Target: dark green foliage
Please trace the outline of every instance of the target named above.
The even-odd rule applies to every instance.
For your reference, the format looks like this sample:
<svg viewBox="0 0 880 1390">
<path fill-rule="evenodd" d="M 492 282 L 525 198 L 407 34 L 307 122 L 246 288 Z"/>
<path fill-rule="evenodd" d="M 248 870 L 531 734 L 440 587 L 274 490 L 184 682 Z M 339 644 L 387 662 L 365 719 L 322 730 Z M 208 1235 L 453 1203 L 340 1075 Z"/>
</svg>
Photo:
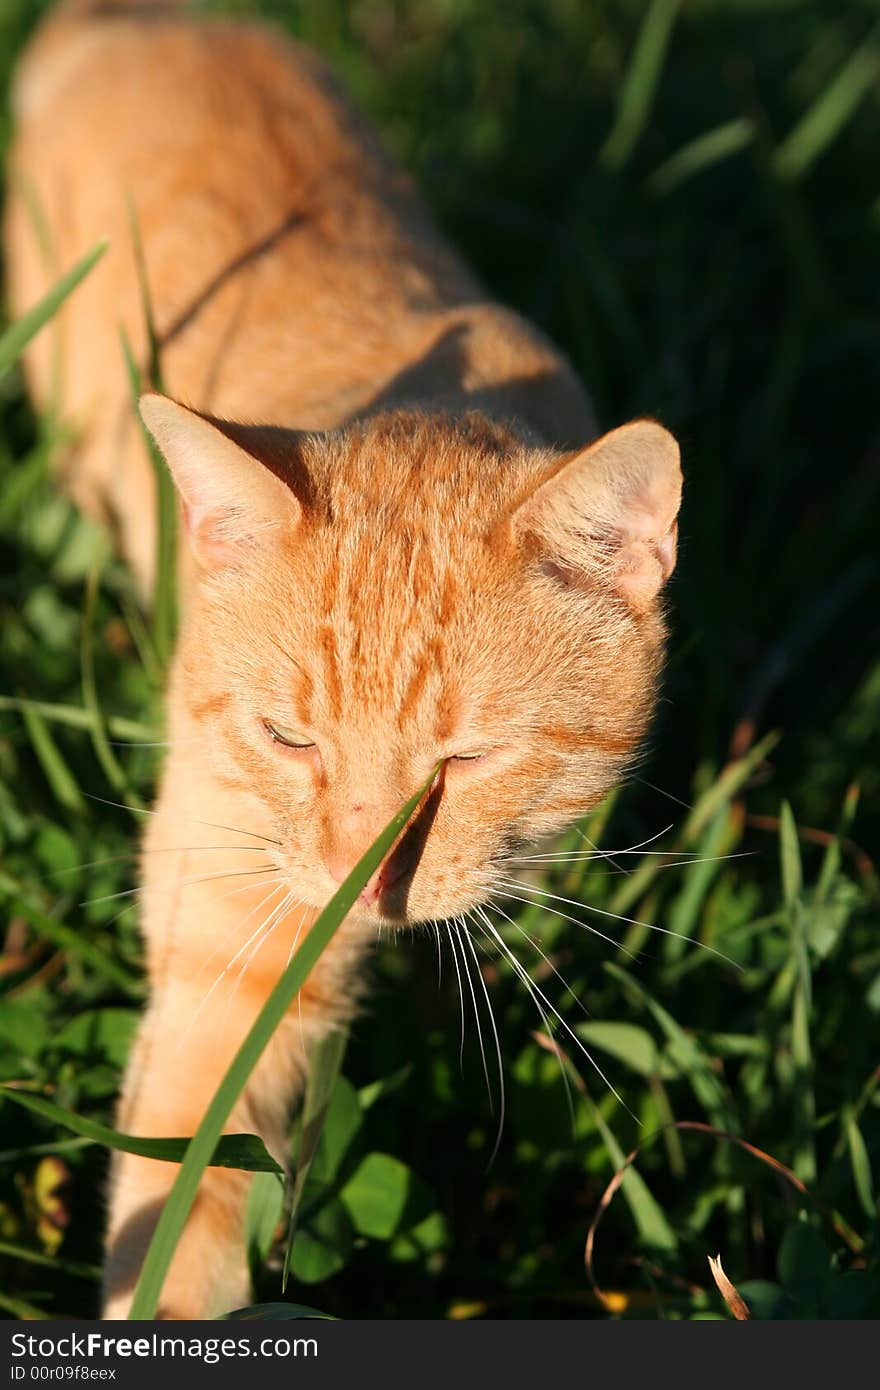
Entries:
<svg viewBox="0 0 880 1390">
<path fill-rule="evenodd" d="M 757 1317 L 869 1317 L 879 1313 L 877 1200 L 880 1147 L 880 948 L 876 854 L 880 802 L 877 525 L 880 328 L 880 108 L 875 6 L 867 0 L 591 0 L 308 0 L 229 0 L 227 13 L 272 13 L 331 56 L 493 292 L 537 320 L 564 346 L 594 393 L 602 426 L 653 412 L 682 437 L 687 484 L 679 568 L 670 590 L 674 640 L 664 702 L 643 771 L 582 832 L 616 854 L 516 875 L 574 903 L 505 903 L 520 929 L 493 916 L 502 936 L 625 1102 L 624 1108 L 558 1023 L 572 1107 L 535 1007 L 511 967 L 482 955 L 505 1055 L 508 1118 L 492 1165 L 497 1117 L 490 1109 L 471 1017 L 459 1069 L 458 985 L 447 949 L 439 991 L 430 936 L 381 948 L 372 1011 L 356 1025 L 300 1201 L 286 1297 L 340 1316 L 605 1316 L 584 1274 L 584 1239 L 605 1188 L 628 1151 L 671 1120 L 700 1120 L 743 1138 L 791 1168 L 816 1197 L 807 1201 L 758 1159 L 720 1137 L 669 1128 L 642 1149 L 597 1232 L 595 1274 L 623 1316 L 724 1317 L 705 1259 L 715 1252 Z M 133 881 L 138 814 L 104 804 L 149 802 L 162 741 L 159 660 L 125 573 L 50 482 L 46 462 L 60 442 L 50 421 L 34 421 L 14 372 L 0 386 L 0 1076 L 99 1123 L 112 1123 L 112 1101 L 142 995 Z M 15 1104 L 0 1101 L 0 1305 L 12 1313 L 90 1314 L 95 1306 L 105 1151 Z M 257 1174 L 248 1238 L 262 1300 L 279 1300 L 286 1216 L 278 1177 Z M 8 0 L 0 17 L 0 75 L 5 81 L 35 10 L 30 0 Z M 586 841 L 573 834 L 559 852 L 584 853 Z"/>
</svg>

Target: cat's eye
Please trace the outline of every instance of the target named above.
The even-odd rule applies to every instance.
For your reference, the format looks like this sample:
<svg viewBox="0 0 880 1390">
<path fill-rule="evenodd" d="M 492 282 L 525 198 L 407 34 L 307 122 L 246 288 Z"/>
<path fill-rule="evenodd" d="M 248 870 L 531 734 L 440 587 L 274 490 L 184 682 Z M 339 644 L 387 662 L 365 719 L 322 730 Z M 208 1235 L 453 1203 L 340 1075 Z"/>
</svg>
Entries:
<svg viewBox="0 0 880 1390">
<path fill-rule="evenodd" d="M 301 733 L 297 731 L 271 721 L 263 719 L 263 726 L 272 740 L 277 743 L 296 750 L 304 750 L 312 748 L 316 745 Z"/>
<path fill-rule="evenodd" d="M 481 751 L 462 753 L 450 756 L 449 761 L 454 762 L 472 762 L 480 760 L 486 755 Z"/>
</svg>

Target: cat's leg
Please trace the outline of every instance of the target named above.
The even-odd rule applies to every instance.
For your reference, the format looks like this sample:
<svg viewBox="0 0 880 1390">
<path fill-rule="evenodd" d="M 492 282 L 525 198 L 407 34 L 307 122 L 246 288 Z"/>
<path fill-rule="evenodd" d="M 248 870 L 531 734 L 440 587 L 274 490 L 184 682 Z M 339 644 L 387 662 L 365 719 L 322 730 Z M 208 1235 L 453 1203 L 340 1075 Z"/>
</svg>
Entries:
<svg viewBox="0 0 880 1390">
<path fill-rule="evenodd" d="M 253 1019 L 253 1010 L 239 1010 L 222 1020 L 219 1009 L 214 1019 L 216 1028 L 202 1026 L 188 1039 L 184 1035 L 192 1001 L 186 987 L 173 982 L 148 1010 L 129 1070 L 118 1119 L 121 1129 L 143 1136 L 187 1137 L 193 1134 L 235 1051 Z M 210 1167 L 204 1175 L 162 1291 L 158 1316 L 173 1318 L 205 1318 L 248 1302 L 250 1289 L 244 1246 L 244 1214 L 250 1176 L 240 1171 Z M 125 1317 L 156 1224 L 180 1166 L 118 1153 L 113 1164 L 107 1246 L 104 1317 Z M 258 1132 L 277 1154 L 282 1154 L 286 1115 L 302 1084 L 306 1063 L 297 1030 L 284 1022 L 229 1119 L 226 1132 Z"/>
<path fill-rule="evenodd" d="M 289 944 L 282 959 L 265 961 L 253 980 L 227 980 L 204 1009 L 204 979 L 185 954 L 177 953 L 162 972 L 129 1066 L 118 1121 L 120 1129 L 142 1136 L 190 1137 L 285 962 Z M 331 944 L 261 1058 L 227 1124 L 226 1132 L 259 1133 L 275 1157 L 284 1161 L 290 1108 L 301 1092 L 306 1071 L 306 1050 L 314 1040 L 352 1014 L 364 941 L 357 932 L 343 930 Z M 206 1171 L 158 1301 L 160 1317 L 204 1319 L 247 1302 L 251 1293 L 244 1248 L 244 1216 L 250 1177 L 244 1172 L 215 1168 Z M 112 1174 L 106 1262 L 104 1317 L 125 1318 L 149 1242 L 180 1166 L 117 1153 Z"/>
</svg>

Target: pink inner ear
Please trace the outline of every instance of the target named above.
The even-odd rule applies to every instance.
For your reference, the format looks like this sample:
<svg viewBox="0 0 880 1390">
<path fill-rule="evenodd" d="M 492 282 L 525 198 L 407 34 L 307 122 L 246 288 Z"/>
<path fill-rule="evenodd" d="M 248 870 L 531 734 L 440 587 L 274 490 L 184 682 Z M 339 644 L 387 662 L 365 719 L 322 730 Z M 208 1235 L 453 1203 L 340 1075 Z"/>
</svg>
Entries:
<svg viewBox="0 0 880 1390">
<path fill-rule="evenodd" d="M 631 540 L 622 547 L 618 556 L 615 585 L 637 607 L 646 606 L 651 603 L 675 567 L 676 554 L 677 522 L 673 522 L 664 536 L 658 540 L 644 539 Z"/>
</svg>

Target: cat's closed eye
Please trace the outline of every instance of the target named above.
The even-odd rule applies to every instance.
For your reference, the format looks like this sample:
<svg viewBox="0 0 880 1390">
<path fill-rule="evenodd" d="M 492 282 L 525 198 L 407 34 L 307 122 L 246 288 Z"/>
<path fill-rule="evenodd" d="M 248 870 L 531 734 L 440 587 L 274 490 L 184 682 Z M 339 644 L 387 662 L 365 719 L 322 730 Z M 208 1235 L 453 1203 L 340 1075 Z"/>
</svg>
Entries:
<svg viewBox="0 0 880 1390">
<path fill-rule="evenodd" d="M 267 719 L 262 720 L 263 727 L 273 742 L 292 749 L 303 750 L 314 748 L 316 743 L 299 732 L 273 722 Z"/>
</svg>

